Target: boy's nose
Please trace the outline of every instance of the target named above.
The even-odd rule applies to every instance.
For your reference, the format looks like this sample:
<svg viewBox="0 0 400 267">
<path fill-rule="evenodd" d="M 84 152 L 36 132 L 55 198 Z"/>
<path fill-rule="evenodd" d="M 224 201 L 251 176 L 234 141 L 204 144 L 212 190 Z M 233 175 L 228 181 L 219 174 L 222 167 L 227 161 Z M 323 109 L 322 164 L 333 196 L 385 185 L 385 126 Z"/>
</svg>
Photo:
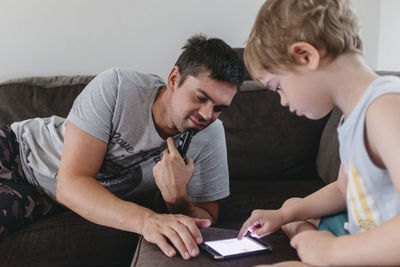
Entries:
<svg viewBox="0 0 400 267">
<path fill-rule="evenodd" d="M 289 103 L 288 103 L 287 99 L 284 94 L 280 94 L 282 93 L 278 94 L 280 95 L 280 99 L 281 105 L 285 107 L 288 106 Z"/>
</svg>

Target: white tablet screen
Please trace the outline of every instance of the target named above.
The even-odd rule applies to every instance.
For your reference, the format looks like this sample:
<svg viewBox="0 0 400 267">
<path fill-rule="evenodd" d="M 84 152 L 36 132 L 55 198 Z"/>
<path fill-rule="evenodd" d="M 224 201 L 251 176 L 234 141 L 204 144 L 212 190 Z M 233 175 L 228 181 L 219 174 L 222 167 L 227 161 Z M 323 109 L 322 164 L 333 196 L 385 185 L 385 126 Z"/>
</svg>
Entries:
<svg viewBox="0 0 400 267">
<path fill-rule="evenodd" d="M 249 252 L 258 251 L 267 249 L 267 248 L 247 237 L 245 237 L 241 240 L 236 239 L 238 238 L 227 239 L 214 241 L 208 241 L 204 243 L 219 253 L 223 256 L 226 256 L 238 254 Z"/>
</svg>

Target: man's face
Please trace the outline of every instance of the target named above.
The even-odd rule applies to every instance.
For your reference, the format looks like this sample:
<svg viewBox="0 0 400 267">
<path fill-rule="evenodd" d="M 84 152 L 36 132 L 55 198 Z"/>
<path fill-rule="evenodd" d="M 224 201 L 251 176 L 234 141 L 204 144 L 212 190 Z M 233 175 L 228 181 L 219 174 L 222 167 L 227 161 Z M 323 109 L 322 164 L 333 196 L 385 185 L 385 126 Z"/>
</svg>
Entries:
<svg viewBox="0 0 400 267">
<path fill-rule="evenodd" d="M 171 102 L 171 119 L 177 129 L 182 132 L 189 128 L 194 128 L 198 130 L 202 130 L 216 120 L 221 113 L 223 111 L 229 107 L 237 91 L 237 87 L 235 85 L 225 82 L 212 79 L 209 76 L 210 72 L 203 72 L 196 77 L 188 76 L 182 85 L 178 87 L 180 77 L 178 72 L 178 78 L 176 83 L 174 86 L 174 90 Z"/>
</svg>

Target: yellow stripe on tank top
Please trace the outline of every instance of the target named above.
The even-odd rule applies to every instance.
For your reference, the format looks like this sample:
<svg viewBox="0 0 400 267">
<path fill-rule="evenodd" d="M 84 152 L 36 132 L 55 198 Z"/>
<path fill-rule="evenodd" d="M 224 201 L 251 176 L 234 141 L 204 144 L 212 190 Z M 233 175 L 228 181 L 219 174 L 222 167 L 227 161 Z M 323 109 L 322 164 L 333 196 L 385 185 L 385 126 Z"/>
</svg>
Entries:
<svg viewBox="0 0 400 267">
<path fill-rule="evenodd" d="M 368 220 L 375 223 L 375 220 L 374 220 L 370 209 L 367 202 L 366 197 L 363 191 L 362 190 L 361 185 L 360 178 L 353 164 L 351 162 L 351 167 L 353 179 L 356 187 L 359 198 Z"/>
<path fill-rule="evenodd" d="M 350 197 L 351 201 L 353 204 L 353 208 L 357 221 L 360 221 L 361 219 L 360 213 L 359 213 L 357 205 L 353 195 L 353 193 L 350 185 L 348 185 L 348 190 Z"/>
</svg>

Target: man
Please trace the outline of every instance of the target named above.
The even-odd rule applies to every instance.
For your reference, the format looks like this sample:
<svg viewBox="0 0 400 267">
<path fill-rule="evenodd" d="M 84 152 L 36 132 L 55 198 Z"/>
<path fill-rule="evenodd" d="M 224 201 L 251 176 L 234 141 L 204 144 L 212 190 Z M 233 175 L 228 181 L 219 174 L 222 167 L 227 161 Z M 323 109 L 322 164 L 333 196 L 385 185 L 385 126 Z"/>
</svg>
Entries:
<svg viewBox="0 0 400 267">
<path fill-rule="evenodd" d="M 229 106 L 242 80 L 243 66 L 235 51 L 219 39 L 208 39 L 203 36 L 194 36 L 185 44 L 183 52 L 169 74 L 167 85 L 157 77 L 133 71 L 114 69 L 103 72 L 90 82 L 75 101 L 67 119 L 56 117 L 32 119 L 12 124 L 10 129 L 2 127 L 4 135 L 15 138 L 12 148 L 19 147 L 22 168 L 9 168 L 9 173 L 0 177 L 0 186 L 11 188 L 21 195 L 27 195 L 34 200 L 29 209 L 35 218 L 46 214 L 51 208 L 45 199 L 49 196 L 94 223 L 142 234 L 146 240 L 157 244 L 167 256 L 174 256 L 177 252 L 168 244 L 167 239 L 171 241 L 183 258 L 188 259 L 199 254 L 197 245 L 203 241 L 198 227 L 206 227 L 218 220 L 218 200 L 229 195 L 229 186 L 224 134 L 222 123 L 216 120 L 220 113 Z M 154 192 L 158 188 L 171 214 L 159 214 L 135 203 Z M 180 133 L 193 128 L 199 132 L 194 136 L 185 161 L 181 158 L 174 141 Z M 3 216 L 0 221 L 4 233 L 14 231 L 11 217 Z M 0 200 L 1 209 L 16 217 L 7 201 Z M 25 191 L 18 188 L 22 181 L 29 189 Z M 0 160 L 3 167 L 8 166 L 9 160 Z M 1 150 L 6 151 L 6 145 L 2 145 Z M 19 156 L 13 156 L 17 164 Z M 19 214 L 27 213 L 28 208 Z M 8 145 L 12 138 L 7 138 Z"/>
</svg>

